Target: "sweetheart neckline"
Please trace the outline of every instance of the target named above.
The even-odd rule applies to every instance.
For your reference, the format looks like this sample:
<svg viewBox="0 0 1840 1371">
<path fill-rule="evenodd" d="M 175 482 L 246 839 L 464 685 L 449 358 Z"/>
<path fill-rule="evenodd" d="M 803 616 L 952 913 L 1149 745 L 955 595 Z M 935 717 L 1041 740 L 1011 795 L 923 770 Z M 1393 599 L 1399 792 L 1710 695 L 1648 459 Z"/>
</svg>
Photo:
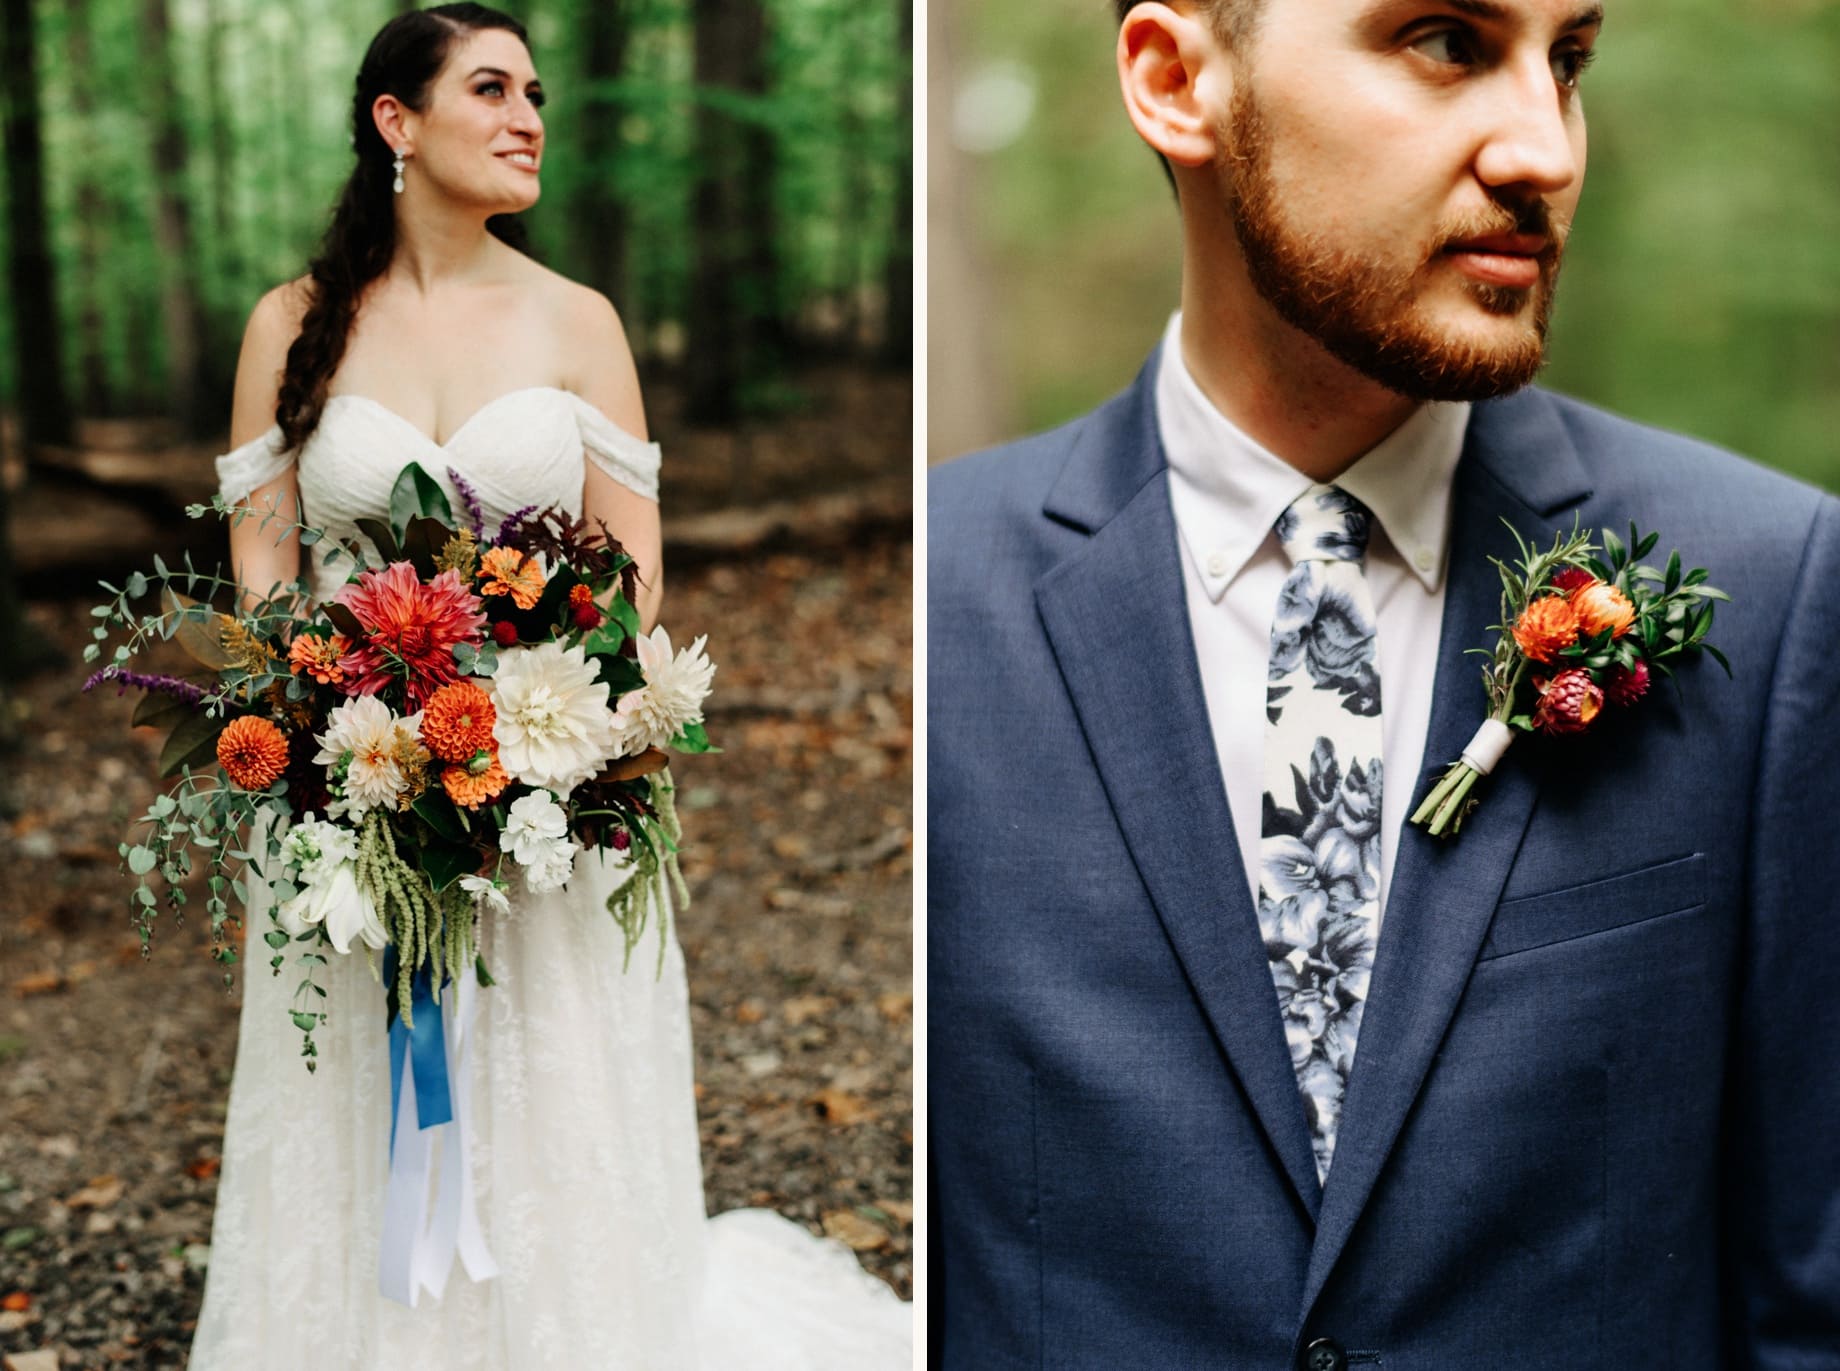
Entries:
<svg viewBox="0 0 1840 1371">
<path fill-rule="evenodd" d="M 341 392 L 327 396 L 326 403 L 336 400 L 359 400 L 394 419 L 433 448 L 445 453 L 460 436 L 489 409 L 512 397 L 533 392 L 550 391 L 580 399 L 576 394 L 561 387 L 546 385 L 522 386 L 502 393 L 478 407 L 443 441 L 436 440 L 412 421 L 382 402 L 360 392 Z M 625 434 L 625 429 L 608 419 L 609 423 Z"/>
</svg>

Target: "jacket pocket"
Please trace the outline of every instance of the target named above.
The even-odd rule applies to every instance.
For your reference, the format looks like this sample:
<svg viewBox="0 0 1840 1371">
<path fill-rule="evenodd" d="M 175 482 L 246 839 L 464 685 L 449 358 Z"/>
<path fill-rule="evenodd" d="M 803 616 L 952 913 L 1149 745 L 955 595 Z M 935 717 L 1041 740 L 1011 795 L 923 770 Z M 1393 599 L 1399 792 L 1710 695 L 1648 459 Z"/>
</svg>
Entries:
<svg viewBox="0 0 1840 1371">
<path fill-rule="evenodd" d="M 1705 903 L 1705 855 L 1696 853 L 1624 874 L 1559 890 L 1505 901 L 1499 905 L 1478 960 L 1491 959 L 1622 928 L 1699 907 Z"/>
</svg>

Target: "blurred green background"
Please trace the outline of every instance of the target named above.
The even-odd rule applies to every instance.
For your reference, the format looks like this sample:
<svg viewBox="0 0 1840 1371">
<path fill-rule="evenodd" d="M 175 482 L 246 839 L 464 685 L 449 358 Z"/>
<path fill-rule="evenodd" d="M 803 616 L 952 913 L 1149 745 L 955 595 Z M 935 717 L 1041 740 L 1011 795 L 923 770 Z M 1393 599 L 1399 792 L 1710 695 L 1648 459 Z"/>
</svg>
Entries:
<svg viewBox="0 0 1840 1371">
<path fill-rule="evenodd" d="M 1607 0 L 1608 17 L 1585 90 L 1590 136 L 1589 174 L 1558 297 L 1547 385 L 1655 424 L 1704 436 L 1827 487 L 1840 490 L 1840 4 L 1833 0 Z M 1112 60 L 1116 29 L 1110 0 L 1038 0 L 1026 5 L 934 0 L 930 23 L 929 408 L 932 458 L 942 458 L 1076 416 L 1127 383 L 1158 336 L 1178 296 L 1179 222 L 1159 165 L 1131 130 L 1120 103 Z"/>
<path fill-rule="evenodd" d="M 534 61 L 549 98 L 541 202 L 523 217 L 544 263 L 611 296 L 642 364 L 684 368 L 698 418 L 720 424 L 779 402 L 786 367 L 817 352 L 907 364 L 911 331 L 909 96 L 910 0 L 523 0 L 504 7 L 529 28 Z M 75 418 L 165 414 L 199 437 L 223 428 L 243 321 L 263 291 L 302 272 L 352 164 L 349 109 L 357 66 L 374 32 L 405 4 L 369 0 L 0 0 L 8 138 L 0 201 L 0 260 L 11 263 L 13 287 L 0 313 L 0 404 L 25 411 L 26 442 L 70 443 L 67 422 L 40 412 L 48 382 L 30 364 L 49 349 Z M 53 286 L 47 321 L 26 284 L 46 276 Z"/>
</svg>

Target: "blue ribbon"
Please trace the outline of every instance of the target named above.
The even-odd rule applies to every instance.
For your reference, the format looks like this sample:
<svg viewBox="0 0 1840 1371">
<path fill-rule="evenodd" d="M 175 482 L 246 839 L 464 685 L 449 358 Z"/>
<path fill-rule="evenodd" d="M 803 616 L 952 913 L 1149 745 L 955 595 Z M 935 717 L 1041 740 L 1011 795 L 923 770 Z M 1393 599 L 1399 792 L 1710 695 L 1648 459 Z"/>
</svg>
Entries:
<svg viewBox="0 0 1840 1371">
<path fill-rule="evenodd" d="M 390 1028 L 392 1101 L 391 1106 L 391 1151 L 393 1157 L 405 1057 L 414 1073 L 415 1099 L 418 1127 L 426 1129 L 450 1122 L 453 1118 L 443 1015 L 434 1000 L 430 968 L 423 966 L 412 975 L 410 1008 L 414 1028 L 407 1027 L 400 1009 Z M 395 946 L 387 947 L 383 977 L 387 985 L 395 985 L 398 961 Z"/>
</svg>

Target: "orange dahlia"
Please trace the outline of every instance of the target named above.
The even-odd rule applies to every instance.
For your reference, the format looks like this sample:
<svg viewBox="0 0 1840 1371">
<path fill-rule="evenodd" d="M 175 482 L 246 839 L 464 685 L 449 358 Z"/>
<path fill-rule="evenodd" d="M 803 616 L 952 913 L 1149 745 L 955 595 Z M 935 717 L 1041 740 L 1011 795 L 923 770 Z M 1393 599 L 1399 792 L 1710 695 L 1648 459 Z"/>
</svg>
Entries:
<svg viewBox="0 0 1840 1371">
<path fill-rule="evenodd" d="M 421 727 L 422 737 L 435 756 L 452 763 L 469 761 L 480 751 L 492 749 L 496 711 L 488 695 L 471 680 L 462 680 L 442 687 L 431 696 L 424 708 Z"/>
<path fill-rule="evenodd" d="M 1527 657 L 1538 662 L 1551 662 L 1562 650 L 1576 643 L 1579 630 L 1578 617 L 1567 600 L 1559 596 L 1545 596 L 1533 600 L 1523 612 L 1512 631 L 1516 644 Z"/>
<path fill-rule="evenodd" d="M 281 777 L 287 766 L 289 754 L 287 740 L 278 727 L 269 720 L 255 716 L 241 716 L 231 722 L 219 737 L 216 748 L 217 760 L 224 773 L 235 785 L 250 791 L 265 790 Z"/>
<path fill-rule="evenodd" d="M 518 609 L 527 610 L 535 606 L 543 593 L 545 578 L 535 558 L 517 548 L 497 547 L 486 552 L 481 560 L 480 575 L 486 579 L 481 592 L 486 595 L 509 595 Z"/>
<path fill-rule="evenodd" d="M 1587 635 L 1597 635 L 1609 629 L 1614 637 L 1621 637 L 1629 630 L 1636 616 L 1635 607 L 1626 594 L 1617 587 L 1600 582 L 1594 582 L 1575 591 L 1570 598 L 1570 604 L 1577 618 L 1580 630 Z"/>
<path fill-rule="evenodd" d="M 496 797 L 509 785 L 511 779 L 494 753 L 475 758 L 472 763 L 446 766 L 442 773 L 442 783 L 448 795 L 457 804 L 473 810 Z M 482 769 L 477 771 L 472 768 L 483 763 Z"/>
<path fill-rule="evenodd" d="M 329 640 L 317 634 L 302 634 L 290 645 L 289 660 L 292 673 L 298 675 L 304 671 L 321 684 L 336 684 L 343 679 L 343 671 L 338 661 L 349 649 L 350 643 L 343 635 L 335 634 Z"/>
</svg>

